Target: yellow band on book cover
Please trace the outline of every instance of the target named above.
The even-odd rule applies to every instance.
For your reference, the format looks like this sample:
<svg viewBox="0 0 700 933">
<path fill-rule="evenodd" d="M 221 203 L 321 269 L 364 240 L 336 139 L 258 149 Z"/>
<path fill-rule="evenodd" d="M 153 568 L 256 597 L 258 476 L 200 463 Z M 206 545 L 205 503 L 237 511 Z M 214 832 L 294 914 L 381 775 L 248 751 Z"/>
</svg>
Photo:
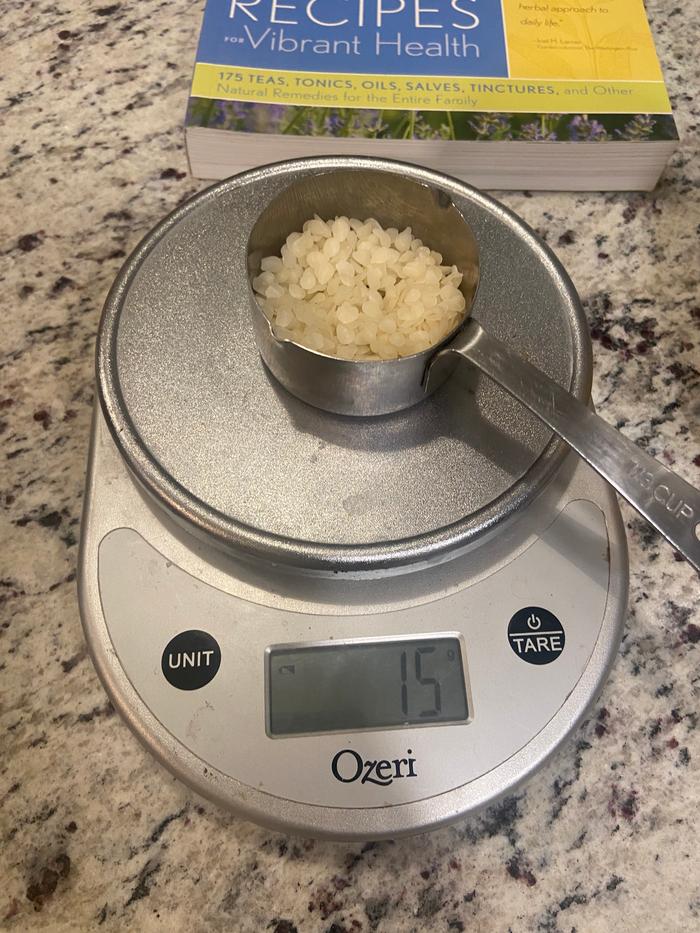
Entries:
<svg viewBox="0 0 700 933">
<path fill-rule="evenodd" d="M 579 81 L 472 78 L 453 78 L 438 82 L 433 78 L 409 77 L 398 75 L 351 75 L 340 73 L 306 73 L 268 69 L 230 68 L 198 63 L 195 69 L 192 93 L 193 97 L 303 106 L 366 108 L 461 112 L 466 111 L 552 112 L 583 111 L 599 113 L 670 113 L 670 103 L 663 81 Z"/>
</svg>

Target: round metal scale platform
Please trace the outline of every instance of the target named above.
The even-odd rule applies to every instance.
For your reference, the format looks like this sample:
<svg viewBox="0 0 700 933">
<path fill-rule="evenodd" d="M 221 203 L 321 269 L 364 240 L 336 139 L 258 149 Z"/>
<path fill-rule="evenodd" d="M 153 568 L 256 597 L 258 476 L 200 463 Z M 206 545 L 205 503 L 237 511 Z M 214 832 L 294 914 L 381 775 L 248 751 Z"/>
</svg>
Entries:
<svg viewBox="0 0 700 933">
<path fill-rule="evenodd" d="M 462 366 L 428 400 L 397 414 L 368 418 L 336 416 L 308 406 L 282 389 L 261 363 L 251 327 L 246 249 L 250 229 L 271 198 L 302 174 L 361 168 L 400 173 L 445 191 L 473 229 L 480 252 L 480 283 L 472 313 L 485 327 L 584 401 L 590 400 L 591 344 L 576 291 L 556 258 L 524 224 L 495 201 L 455 180 L 405 164 L 369 159 L 323 158 L 269 165 L 217 184 L 179 208 L 148 235 L 125 264 L 108 296 L 97 340 L 98 388 L 81 536 L 79 597 L 85 635 L 95 666 L 115 706 L 148 750 L 194 790 L 247 818 L 286 831 L 342 839 L 371 839 L 424 831 L 461 818 L 517 787 L 566 741 L 596 698 L 614 659 L 622 632 L 627 592 L 626 542 L 617 502 L 611 489 L 519 404 L 487 379 Z"/>
<path fill-rule="evenodd" d="M 116 442 L 140 482 L 179 517 L 223 545 L 272 560 L 328 569 L 381 567 L 420 560 L 466 542 L 518 509 L 540 486 L 565 449 L 539 421 L 488 379 L 459 374 L 427 401 L 403 413 L 372 419 L 351 419 L 322 412 L 291 397 L 262 366 L 251 329 L 245 252 L 250 229 L 267 202 L 300 171 L 317 172 L 319 166 L 288 163 L 233 178 L 176 211 L 146 239 L 125 266 L 108 300 L 99 338 L 99 388 L 104 411 Z M 583 400 L 590 393 L 591 361 L 581 306 L 566 273 L 523 223 L 490 198 L 443 178 L 440 182 L 474 229 L 482 257 L 481 280 L 472 315 Z"/>
</svg>

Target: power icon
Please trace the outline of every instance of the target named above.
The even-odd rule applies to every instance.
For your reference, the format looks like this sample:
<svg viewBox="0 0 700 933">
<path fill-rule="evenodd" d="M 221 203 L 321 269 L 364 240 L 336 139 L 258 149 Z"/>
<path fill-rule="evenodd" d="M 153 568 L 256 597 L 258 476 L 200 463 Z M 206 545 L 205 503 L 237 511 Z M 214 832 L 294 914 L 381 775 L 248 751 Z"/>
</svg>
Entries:
<svg viewBox="0 0 700 933">
<path fill-rule="evenodd" d="M 528 616 L 527 625 L 530 630 L 535 631 L 541 628 L 541 619 L 533 614 Z"/>
</svg>

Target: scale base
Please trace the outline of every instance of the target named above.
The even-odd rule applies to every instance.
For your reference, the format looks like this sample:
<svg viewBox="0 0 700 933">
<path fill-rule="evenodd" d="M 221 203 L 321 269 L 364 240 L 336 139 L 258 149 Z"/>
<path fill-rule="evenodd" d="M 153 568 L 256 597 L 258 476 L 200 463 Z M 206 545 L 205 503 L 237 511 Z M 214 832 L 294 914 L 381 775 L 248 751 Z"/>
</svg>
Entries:
<svg viewBox="0 0 700 933">
<path fill-rule="evenodd" d="M 284 831 L 338 839 L 375 839 L 419 832 L 454 821 L 510 791 L 533 773 L 576 727 L 601 690 L 622 635 L 627 593 L 627 556 L 623 527 L 614 494 L 586 465 L 570 457 L 538 498 L 523 512 L 448 561 L 384 572 L 324 574 L 238 559 L 193 537 L 141 491 L 125 466 L 98 411 L 94 421 L 80 559 L 79 591 L 83 624 L 94 663 L 112 701 L 137 736 L 162 763 L 197 792 L 251 820 Z M 468 722 L 272 739 L 267 730 L 265 650 L 275 645 L 439 635 L 458 637 L 463 646 L 470 714 Z M 175 686 L 164 676 L 165 650 L 176 636 L 195 631 L 208 635 L 221 653 L 215 675 L 196 689 Z M 540 608 L 559 621 L 565 637 L 538 643 L 512 625 L 519 612 Z M 339 780 L 332 764 L 340 753 L 363 763 L 355 779 Z M 414 775 L 381 772 L 387 780 L 370 780 L 379 764 L 410 759 Z"/>
</svg>

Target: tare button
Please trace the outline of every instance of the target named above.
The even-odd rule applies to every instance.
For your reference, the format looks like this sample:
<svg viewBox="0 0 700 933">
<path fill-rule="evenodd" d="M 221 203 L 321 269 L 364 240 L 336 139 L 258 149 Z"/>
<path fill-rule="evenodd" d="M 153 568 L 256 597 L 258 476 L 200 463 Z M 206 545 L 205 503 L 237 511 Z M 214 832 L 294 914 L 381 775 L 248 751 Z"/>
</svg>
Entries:
<svg viewBox="0 0 700 933">
<path fill-rule="evenodd" d="M 512 616 L 508 628 L 508 639 L 513 652 L 521 659 L 531 664 L 542 665 L 551 663 L 559 657 L 565 647 L 565 634 L 562 624 L 552 612 L 540 607 L 526 607 L 519 610 Z"/>
<path fill-rule="evenodd" d="M 182 690 L 196 690 L 208 684 L 217 673 L 221 662 L 221 650 L 216 640 L 208 633 L 198 630 L 189 630 L 176 635 L 168 644 L 162 654 L 161 667 L 166 680 L 173 686 Z"/>
</svg>

